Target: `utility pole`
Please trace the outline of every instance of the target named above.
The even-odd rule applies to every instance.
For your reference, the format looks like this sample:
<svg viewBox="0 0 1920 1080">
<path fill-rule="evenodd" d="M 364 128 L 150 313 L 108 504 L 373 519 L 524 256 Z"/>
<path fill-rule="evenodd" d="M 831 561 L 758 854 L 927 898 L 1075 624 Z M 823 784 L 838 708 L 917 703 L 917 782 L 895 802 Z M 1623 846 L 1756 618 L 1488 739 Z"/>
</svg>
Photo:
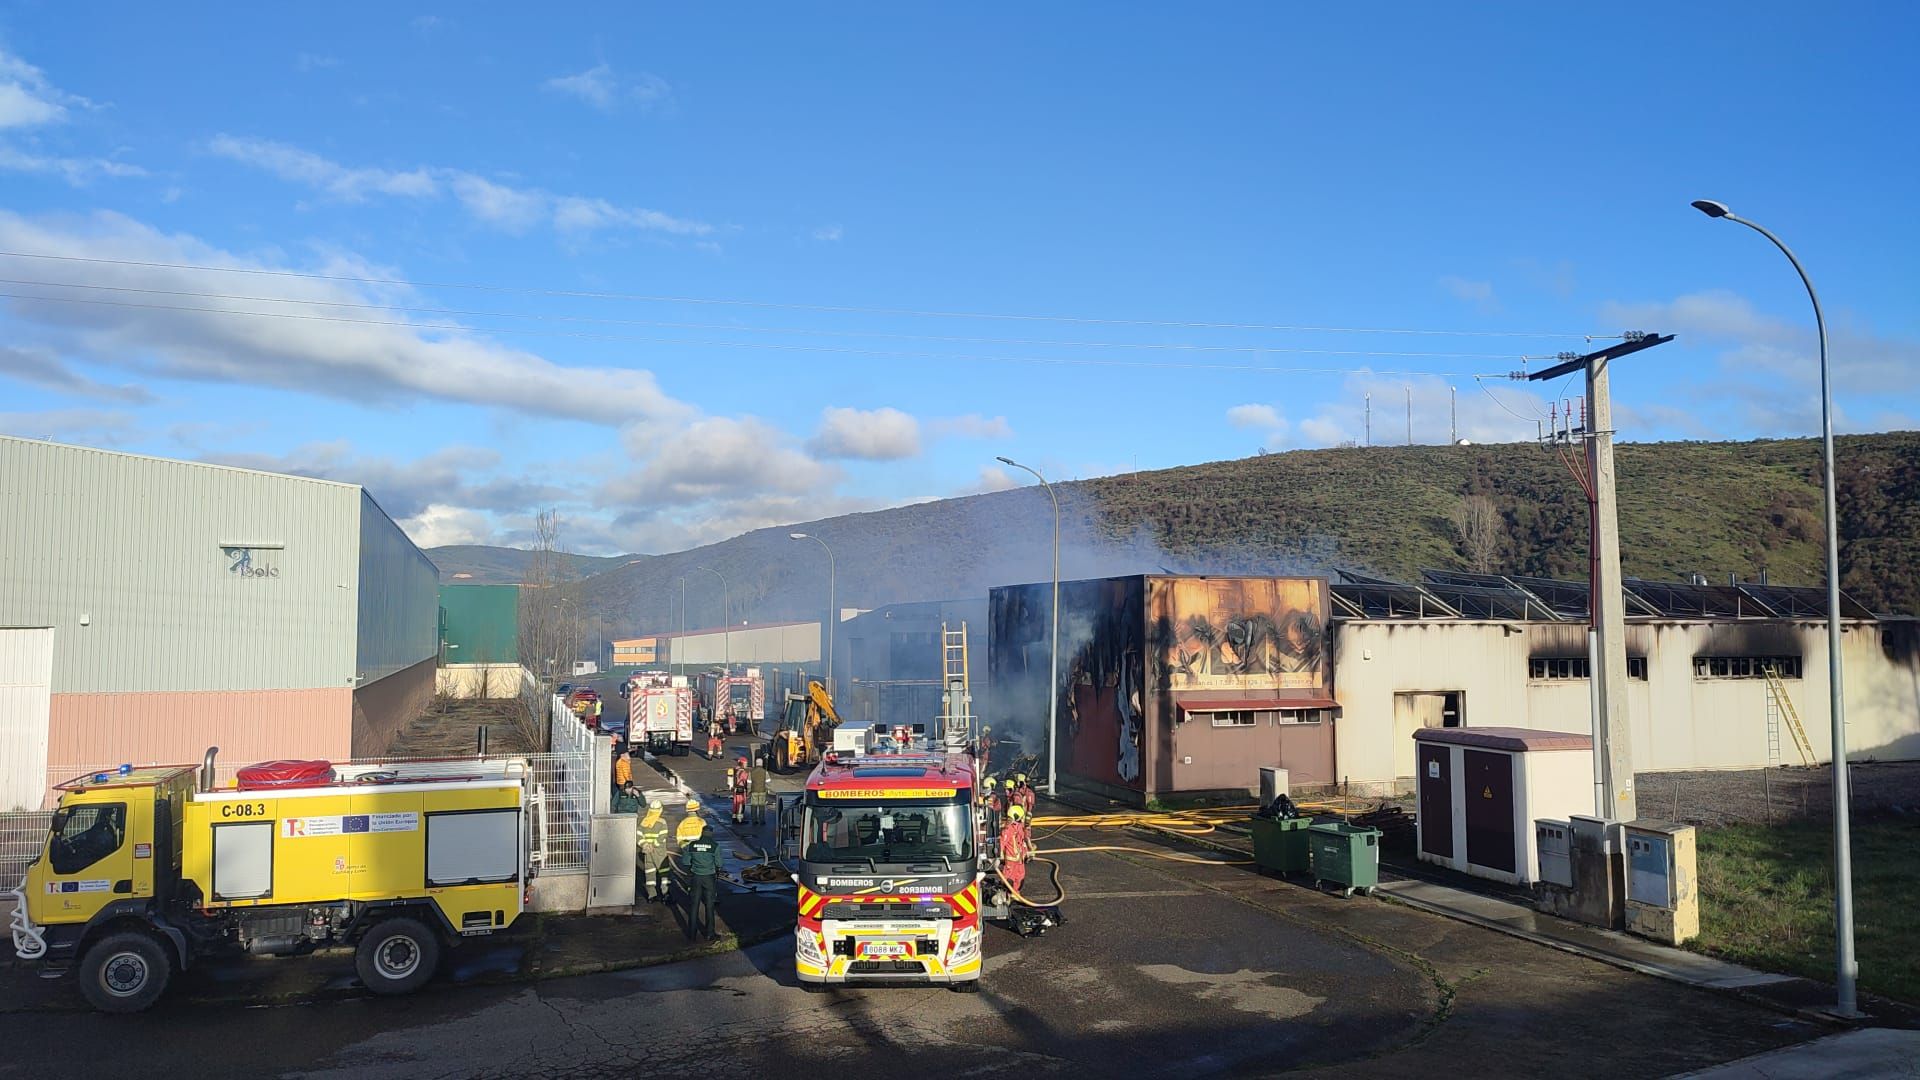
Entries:
<svg viewBox="0 0 1920 1080">
<path fill-rule="evenodd" d="M 1450 436 L 1449 441 L 1450 445 L 1458 445 L 1457 424 L 1457 387 L 1450 386 Z"/>
<path fill-rule="evenodd" d="M 1364 445 L 1371 447 L 1371 395 L 1368 391 L 1364 396 L 1364 413 L 1365 417 L 1364 426 Z"/>
<path fill-rule="evenodd" d="M 1411 387 L 1408 383 L 1404 388 L 1406 396 L 1406 423 L 1407 445 L 1411 447 L 1413 443 L 1412 426 L 1412 406 Z"/>
<path fill-rule="evenodd" d="M 1597 777 L 1608 802 L 1595 810 L 1604 820 L 1625 822 L 1638 818 L 1627 697 L 1628 681 L 1624 631 L 1624 615 L 1609 388 L 1610 361 L 1674 340 L 1672 336 L 1629 331 L 1621 343 L 1584 356 L 1561 354 L 1562 362 L 1526 377 L 1537 382 L 1585 369 L 1589 404 L 1584 435 L 1594 499 L 1591 527 L 1590 612 L 1598 669 L 1589 672 L 1595 684 L 1593 725 Z"/>
</svg>

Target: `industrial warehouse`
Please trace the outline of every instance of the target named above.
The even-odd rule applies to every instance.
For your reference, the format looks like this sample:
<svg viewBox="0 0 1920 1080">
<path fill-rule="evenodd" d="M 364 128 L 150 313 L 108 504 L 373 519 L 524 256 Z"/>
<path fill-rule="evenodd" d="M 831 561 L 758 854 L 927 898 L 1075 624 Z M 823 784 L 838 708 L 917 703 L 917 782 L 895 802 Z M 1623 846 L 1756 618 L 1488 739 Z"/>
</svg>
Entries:
<svg viewBox="0 0 1920 1080">
<path fill-rule="evenodd" d="M 1414 787 L 1416 731 L 1431 728 L 1516 728 L 1592 734 L 1585 583 L 1433 571 L 1415 585 L 1344 572 L 1338 579 L 1144 576 L 1062 582 L 1058 767 L 1062 781 L 1139 803 L 1169 795 L 1231 794 L 1257 790 L 1261 766 L 1285 767 L 1296 790 L 1331 787 L 1371 794 L 1403 794 Z M 1636 772 L 1814 764 L 1829 759 L 1826 643 L 1820 590 L 1761 584 L 1627 580 L 1629 709 Z M 1920 759 L 1920 622 L 1880 617 L 1850 602 L 1843 635 L 1850 761 Z M 1030 719 L 1048 711 L 1049 583 L 992 589 L 988 717 L 998 732 L 1035 732 Z"/>
<path fill-rule="evenodd" d="M 0 805 L 37 808 L 51 783 L 100 762 L 188 762 L 215 745 L 233 762 L 296 757 L 340 760 L 379 754 L 435 691 L 437 569 L 364 490 L 356 485 L 0 436 L 0 488 L 9 510 L 0 524 L 0 685 Z"/>
</svg>

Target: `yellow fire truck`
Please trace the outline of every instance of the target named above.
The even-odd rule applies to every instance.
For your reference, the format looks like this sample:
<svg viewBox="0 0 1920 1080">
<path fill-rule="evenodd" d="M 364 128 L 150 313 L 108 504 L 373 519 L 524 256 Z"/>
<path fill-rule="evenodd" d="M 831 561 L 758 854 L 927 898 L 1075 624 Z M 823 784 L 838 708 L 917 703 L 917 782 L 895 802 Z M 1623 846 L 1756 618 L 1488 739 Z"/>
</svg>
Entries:
<svg viewBox="0 0 1920 1080">
<path fill-rule="evenodd" d="M 212 749 L 201 766 L 132 767 L 89 773 L 55 786 L 61 795 L 44 847 L 15 896 L 12 934 L 17 955 L 52 975 L 76 968 L 84 996 L 103 1012 L 136 1012 L 154 1004 L 176 971 L 219 951 L 296 956 L 322 947 L 353 946 L 362 983 L 377 994 L 409 993 L 433 977 L 443 946 L 458 937 L 487 934 L 509 926 L 524 908 L 529 870 L 524 763 L 511 760 L 454 760 L 371 766 L 332 766 L 325 762 L 274 762 L 241 770 L 235 786 L 215 788 Z"/>
</svg>

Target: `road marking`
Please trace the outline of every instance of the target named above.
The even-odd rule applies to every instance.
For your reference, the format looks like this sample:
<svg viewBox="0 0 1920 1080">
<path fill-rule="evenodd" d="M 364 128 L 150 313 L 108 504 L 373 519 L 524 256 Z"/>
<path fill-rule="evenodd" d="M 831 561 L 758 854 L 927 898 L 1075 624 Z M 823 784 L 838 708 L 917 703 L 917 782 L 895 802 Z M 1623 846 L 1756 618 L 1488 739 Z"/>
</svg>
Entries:
<svg viewBox="0 0 1920 1080">
<path fill-rule="evenodd" d="M 1072 892 L 1069 899 L 1078 900 L 1109 899 L 1126 899 L 1160 897 L 1196 896 L 1201 894 L 1196 890 L 1142 890 L 1132 891 Z"/>
</svg>

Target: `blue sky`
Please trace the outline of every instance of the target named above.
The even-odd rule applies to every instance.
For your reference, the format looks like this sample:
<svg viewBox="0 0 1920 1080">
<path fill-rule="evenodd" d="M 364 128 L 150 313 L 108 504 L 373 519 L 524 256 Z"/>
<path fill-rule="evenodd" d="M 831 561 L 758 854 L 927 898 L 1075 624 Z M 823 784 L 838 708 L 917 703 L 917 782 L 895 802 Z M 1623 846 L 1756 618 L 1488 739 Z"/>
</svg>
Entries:
<svg viewBox="0 0 1920 1080">
<path fill-rule="evenodd" d="M 12 4 L 0 18 L 0 252 L 0 431 L 363 481 L 421 543 L 523 540 L 533 511 L 558 506 L 567 547 L 665 551 L 770 524 L 1014 484 L 997 454 L 1070 478 L 1359 440 L 1370 393 L 1376 443 L 1405 441 L 1410 388 L 1416 442 L 1448 439 L 1451 387 L 1463 437 L 1529 439 L 1550 405 L 1543 388 L 1475 375 L 1501 374 L 1626 328 L 1675 332 L 1678 342 L 1622 362 L 1614 380 L 1621 436 L 1637 440 L 1805 435 L 1818 430 L 1811 314 L 1792 268 L 1755 233 L 1690 210 L 1691 198 L 1715 197 L 1782 233 L 1808 264 L 1829 308 L 1843 431 L 1920 427 L 1919 215 L 1914 210 L 1917 15 L 1905 4 L 1766 4 L 1549 10 L 1538 5 L 1216 6 L 1194 11 L 1115 5 L 982 8 L 614 6 L 604 13 L 337 5 L 307 13 L 244 5 L 190 19 L 152 5 Z"/>
</svg>

